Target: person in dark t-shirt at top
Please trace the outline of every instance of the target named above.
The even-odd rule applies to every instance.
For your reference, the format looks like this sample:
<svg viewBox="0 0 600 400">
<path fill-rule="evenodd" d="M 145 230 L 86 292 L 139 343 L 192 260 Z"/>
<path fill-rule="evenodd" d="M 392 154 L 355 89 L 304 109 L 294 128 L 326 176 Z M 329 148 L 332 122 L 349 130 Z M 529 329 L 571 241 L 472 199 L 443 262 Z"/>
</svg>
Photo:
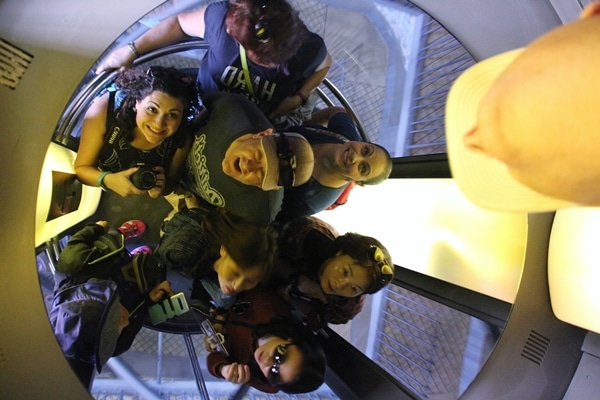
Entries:
<svg viewBox="0 0 600 400">
<path fill-rule="evenodd" d="M 312 99 L 311 94 L 326 76 L 332 61 L 322 37 L 308 30 L 288 1 L 242 0 L 230 0 L 208 4 L 196 10 L 181 13 L 166 19 L 127 45 L 113 51 L 97 69 L 97 73 L 108 69 L 130 66 L 135 58 L 147 52 L 169 44 L 194 37 L 203 38 L 210 46 L 200 64 L 198 79 L 201 97 L 213 91 L 225 91 L 247 95 L 278 127 L 294 111 L 296 124 L 310 117 Z"/>
</svg>

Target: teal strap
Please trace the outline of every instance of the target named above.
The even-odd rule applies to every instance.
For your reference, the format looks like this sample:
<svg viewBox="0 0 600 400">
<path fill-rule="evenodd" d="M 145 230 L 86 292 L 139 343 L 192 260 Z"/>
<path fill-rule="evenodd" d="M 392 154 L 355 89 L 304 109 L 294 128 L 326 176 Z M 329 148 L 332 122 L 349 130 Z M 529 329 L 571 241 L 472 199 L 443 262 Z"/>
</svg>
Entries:
<svg viewBox="0 0 600 400">
<path fill-rule="evenodd" d="M 253 97 L 254 97 L 254 90 L 252 84 L 250 75 L 247 62 L 246 53 L 244 47 L 240 44 L 239 49 L 240 47 L 240 56 L 243 69 L 244 76 L 248 90 Z"/>
</svg>

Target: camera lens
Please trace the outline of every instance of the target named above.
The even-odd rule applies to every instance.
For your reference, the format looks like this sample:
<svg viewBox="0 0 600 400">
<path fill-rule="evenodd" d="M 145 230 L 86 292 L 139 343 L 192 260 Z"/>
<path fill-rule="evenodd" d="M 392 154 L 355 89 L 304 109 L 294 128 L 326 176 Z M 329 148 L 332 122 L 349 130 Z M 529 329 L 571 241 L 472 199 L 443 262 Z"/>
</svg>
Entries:
<svg viewBox="0 0 600 400">
<path fill-rule="evenodd" d="M 132 174 L 130 178 L 132 182 L 138 189 L 143 190 L 148 190 L 155 186 L 156 181 L 156 177 L 153 171 L 147 168 L 141 168 L 133 174 Z"/>
</svg>

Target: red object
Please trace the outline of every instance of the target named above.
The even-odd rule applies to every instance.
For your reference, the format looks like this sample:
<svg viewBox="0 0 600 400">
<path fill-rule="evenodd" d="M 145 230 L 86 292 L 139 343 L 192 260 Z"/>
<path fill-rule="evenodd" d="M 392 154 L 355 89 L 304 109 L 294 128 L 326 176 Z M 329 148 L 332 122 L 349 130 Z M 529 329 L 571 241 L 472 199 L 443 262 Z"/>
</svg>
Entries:
<svg viewBox="0 0 600 400">
<path fill-rule="evenodd" d="M 356 183 L 354 182 L 350 182 L 344 189 L 343 191 L 336 200 L 333 204 L 326 208 L 326 210 L 332 210 L 338 207 L 347 203 L 350 192 L 356 185 Z"/>
<path fill-rule="evenodd" d="M 146 225 L 143 221 L 139 220 L 130 220 L 123 223 L 117 230 L 123 234 L 126 239 L 134 238 L 139 236 L 143 234 L 146 229 Z"/>
</svg>

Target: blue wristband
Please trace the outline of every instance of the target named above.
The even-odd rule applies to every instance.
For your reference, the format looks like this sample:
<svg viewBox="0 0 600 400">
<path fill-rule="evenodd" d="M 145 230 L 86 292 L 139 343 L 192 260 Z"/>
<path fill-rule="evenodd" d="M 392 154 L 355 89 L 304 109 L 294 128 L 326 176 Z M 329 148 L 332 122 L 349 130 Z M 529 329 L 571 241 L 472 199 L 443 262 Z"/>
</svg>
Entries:
<svg viewBox="0 0 600 400">
<path fill-rule="evenodd" d="M 99 176 L 97 180 L 97 183 L 100 188 L 104 191 L 110 191 L 104 184 L 104 179 L 106 176 L 107 175 L 111 173 L 110 171 L 103 171 Z"/>
</svg>

